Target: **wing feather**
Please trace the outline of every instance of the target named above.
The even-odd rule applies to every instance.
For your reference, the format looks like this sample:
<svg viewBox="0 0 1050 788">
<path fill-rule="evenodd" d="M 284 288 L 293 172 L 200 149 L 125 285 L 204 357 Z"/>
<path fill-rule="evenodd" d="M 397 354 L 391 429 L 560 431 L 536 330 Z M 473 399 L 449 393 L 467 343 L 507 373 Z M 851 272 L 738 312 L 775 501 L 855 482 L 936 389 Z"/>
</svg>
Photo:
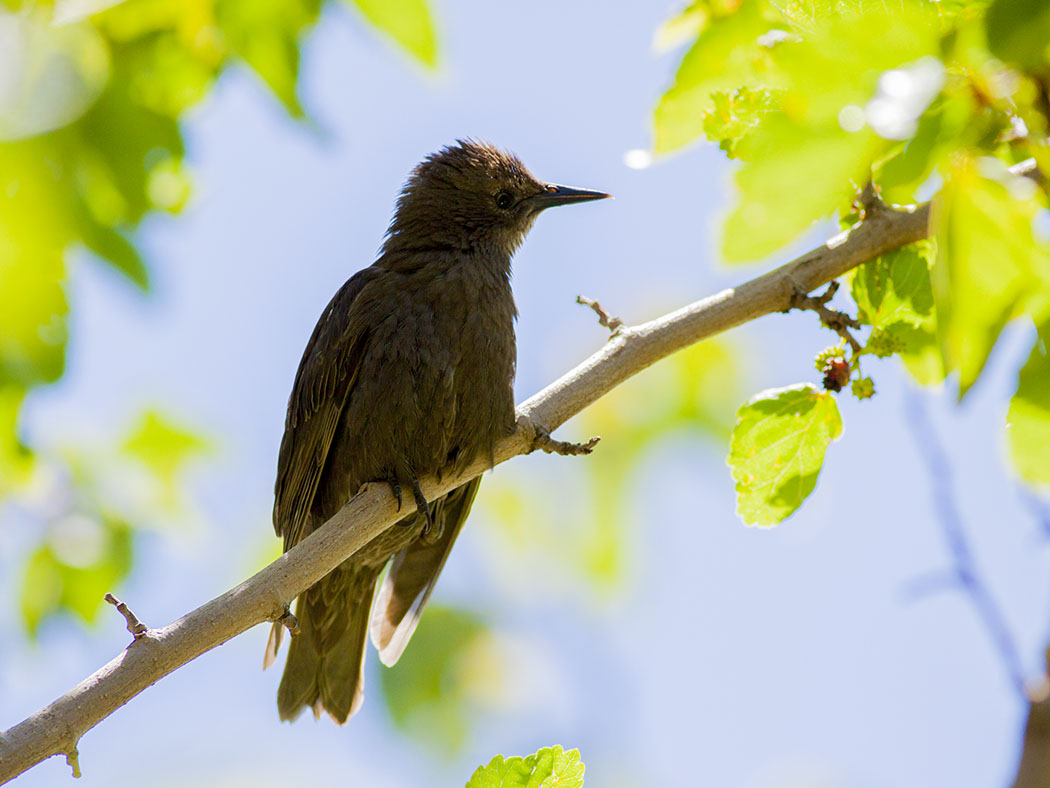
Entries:
<svg viewBox="0 0 1050 788">
<path fill-rule="evenodd" d="M 367 284 L 382 274 L 378 268 L 372 267 L 362 270 L 349 279 L 332 298 L 314 329 L 298 368 L 288 404 L 285 429 L 279 452 L 272 523 L 278 536 L 283 536 L 286 551 L 303 538 L 317 488 L 344 406 L 356 379 L 367 335 L 360 322 L 353 319 L 357 299 Z"/>
</svg>

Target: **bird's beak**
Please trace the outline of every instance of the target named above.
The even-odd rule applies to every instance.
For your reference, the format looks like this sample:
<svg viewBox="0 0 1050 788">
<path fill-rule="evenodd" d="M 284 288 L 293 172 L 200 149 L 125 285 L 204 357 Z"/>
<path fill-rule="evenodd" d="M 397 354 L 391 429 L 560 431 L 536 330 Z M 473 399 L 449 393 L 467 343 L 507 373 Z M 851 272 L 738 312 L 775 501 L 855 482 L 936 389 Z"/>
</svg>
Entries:
<svg viewBox="0 0 1050 788">
<path fill-rule="evenodd" d="M 547 184 L 542 192 L 530 197 L 527 201 L 537 212 L 550 207 L 588 201 L 610 198 L 609 194 L 603 192 L 554 184 Z"/>
</svg>

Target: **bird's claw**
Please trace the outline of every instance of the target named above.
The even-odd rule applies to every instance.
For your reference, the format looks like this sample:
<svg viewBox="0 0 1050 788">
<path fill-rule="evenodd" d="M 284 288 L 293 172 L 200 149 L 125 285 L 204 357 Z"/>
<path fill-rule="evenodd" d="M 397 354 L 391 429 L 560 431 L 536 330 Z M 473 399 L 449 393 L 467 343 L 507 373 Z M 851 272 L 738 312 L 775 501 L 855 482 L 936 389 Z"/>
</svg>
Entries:
<svg viewBox="0 0 1050 788">
<path fill-rule="evenodd" d="M 433 516 L 425 496 L 422 491 L 417 479 L 414 476 L 411 481 L 412 485 L 412 491 L 418 512 L 424 516 L 426 522 L 423 529 L 422 536 L 428 535 L 434 526 Z"/>
<path fill-rule="evenodd" d="M 388 484 L 397 503 L 397 511 L 400 512 L 402 507 L 402 489 L 398 479 L 395 477 L 388 480 Z"/>
<path fill-rule="evenodd" d="M 600 436 L 596 436 L 584 443 L 578 443 L 553 439 L 547 430 L 538 425 L 534 427 L 535 433 L 532 444 L 532 449 L 565 456 L 574 456 L 590 454 L 600 440 Z"/>
</svg>

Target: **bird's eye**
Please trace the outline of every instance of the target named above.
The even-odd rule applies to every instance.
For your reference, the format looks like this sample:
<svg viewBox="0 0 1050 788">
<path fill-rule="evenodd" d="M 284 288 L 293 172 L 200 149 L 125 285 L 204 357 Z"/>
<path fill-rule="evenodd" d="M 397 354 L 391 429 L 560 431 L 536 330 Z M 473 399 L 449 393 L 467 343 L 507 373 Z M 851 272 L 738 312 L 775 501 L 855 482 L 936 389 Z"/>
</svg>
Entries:
<svg viewBox="0 0 1050 788">
<path fill-rule="evenodd" d="M 499 208 L 504 209 L 510 208 L 514 201 L 513 196 L 509 191 L 504 190 L 499 192 L 496 197 L 496 203 Z"/>
</svg>

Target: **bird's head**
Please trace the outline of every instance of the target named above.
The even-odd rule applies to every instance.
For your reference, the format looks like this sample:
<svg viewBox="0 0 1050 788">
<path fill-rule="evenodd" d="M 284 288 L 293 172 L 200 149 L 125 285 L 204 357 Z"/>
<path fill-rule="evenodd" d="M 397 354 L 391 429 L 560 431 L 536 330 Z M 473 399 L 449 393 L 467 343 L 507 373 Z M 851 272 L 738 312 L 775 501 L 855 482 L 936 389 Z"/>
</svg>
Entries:
<svg viewBox="0 0 1050 788">
<path fill-rule="evenodd" d="M 465 250 L 497 250 L 512 254 L 522 241 L 540 212 L 549 207 L 606 198 L 606 193 L 546 183 L 533 176 L 516 156 L 485 143 L 467 140 L 444 148 L 428 157 L 413 170 L 400 195 L 384 249 L 442 247 Z"/>
</svg>

